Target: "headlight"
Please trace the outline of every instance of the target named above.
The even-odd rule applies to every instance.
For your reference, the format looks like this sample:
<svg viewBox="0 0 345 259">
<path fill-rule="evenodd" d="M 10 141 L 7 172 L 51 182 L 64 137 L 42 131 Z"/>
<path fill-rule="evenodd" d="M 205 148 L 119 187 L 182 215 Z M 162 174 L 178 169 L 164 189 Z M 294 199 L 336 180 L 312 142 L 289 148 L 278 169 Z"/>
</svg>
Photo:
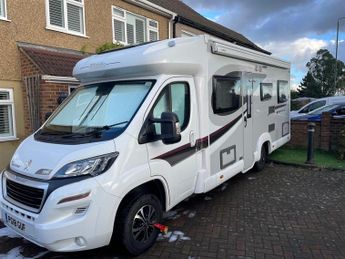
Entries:
<svg viewBox="0 0 345 259">
<path fill-rule="evenodd" d="M 104 155 L 90 158 L 72 162 L 62 167 L 54 176 L 54 178 L 62 178 L 78 176 L 87 175 L 96 176 L 101 174 L 105 172 L 113 163 L 116 159 L 119 153 L 117 152 Z"/>
</svg>

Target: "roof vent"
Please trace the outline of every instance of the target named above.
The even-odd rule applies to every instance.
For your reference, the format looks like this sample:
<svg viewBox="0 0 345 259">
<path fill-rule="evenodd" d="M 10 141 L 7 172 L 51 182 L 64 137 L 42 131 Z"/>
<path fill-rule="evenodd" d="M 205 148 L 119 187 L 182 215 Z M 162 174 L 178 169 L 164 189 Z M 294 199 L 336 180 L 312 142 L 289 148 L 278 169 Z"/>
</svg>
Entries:
<svg viewBox="0 0 345 259">
<path fill-rule="evenodd" d="M 172 41 L 169 41 L 168 44 L 169 47 L 173 47 L 177 44 L 176 43 L 173 39 Z"/>
</svg>

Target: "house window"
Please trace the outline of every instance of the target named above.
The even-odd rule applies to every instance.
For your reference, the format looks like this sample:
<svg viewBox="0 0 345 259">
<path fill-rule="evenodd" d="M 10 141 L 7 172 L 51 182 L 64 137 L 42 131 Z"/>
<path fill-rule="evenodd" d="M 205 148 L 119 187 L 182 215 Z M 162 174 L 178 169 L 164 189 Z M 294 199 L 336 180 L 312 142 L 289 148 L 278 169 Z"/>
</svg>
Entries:
<svg viewBox="0 0 345 259">
<path fill-rule="evenodd" d="M 279 80 L 278 79 L 277 88 L 278 103 L 283 103 L 287 101 L 288 99 L 289 93 L 288 82 L 286 81 Z"/>
<path fill-rule="evenodd" d="M 138 44 L 149 41 L 155 41 L 159 39 L 159 29 L 158 22 L 154 20 L 139 16 L 117 7 L 113 6 L 112 9 L 112 15 L 113 37 L 113 42 L 119 42 L 126 45 Z"/>
<path fill-rule="evenodd" d="M 213 86 L 212 101 L 213 113 L 221 115 L 227 115 L 234 112 L 240 108 L 241 104 L 241 82 L 239 77 L 217 76 L 213 76 Z"/>
<path fill-rule="evenodd" d="M 273 87 L 272 83 L 261 83 L 260 86 L 260 93 L 261 101 L 265 101 L 271 99 L 272 97 Z"/>
<path fill-rule="evenodd" d="M 15 134 L 14 113 L 14 109 L 13 90 L 11 89 L 1 89 L 0 87 L 0 141 L 2 140 L 6 140 L 11 138 L 15 138 L 16 132 Z"/>
<path fill-rule="evenodd" d="M 84 0 L 48 0 L 47 7 L 48 5 L 47 12 L 47 24 L 49 29 L 54 29 L 60 31 L 69 33 L 74 34 L 85 35 L 84 8 Z"/>
<path fill-rule="evenodd" d="M 6 19 L 6 0 L 0 0 L 0 19 Z"/>
</svg>

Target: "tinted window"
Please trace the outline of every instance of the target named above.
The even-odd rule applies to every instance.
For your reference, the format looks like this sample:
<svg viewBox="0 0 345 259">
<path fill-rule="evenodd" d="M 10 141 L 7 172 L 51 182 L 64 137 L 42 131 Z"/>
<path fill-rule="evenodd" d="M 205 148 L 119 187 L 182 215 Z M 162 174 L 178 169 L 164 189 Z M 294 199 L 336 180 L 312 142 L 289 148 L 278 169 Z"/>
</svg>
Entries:
<svg viewBox="0 0 345 259">
<path fill-rule="evenodd" d="M 323 101 L 319 101 L 312 103 L 308 105 L 303 109 L 298 113 L 308 113 L 314 110 L 326 105 L 326 101 L 324 99 Z"/>
<path fill-rule="evenodd" d="M 213 84 L 212 105 L 214 114 L 226 115 L 231 113 L 237 110 L 241 105 L 241 83 L 239 77 L 234 77 L 214 76 L 213 80 Z"/>
<path fill-rule="evenodd" d="M 272 98 L 273 87 L 272 83 L 261 83 L 260 86 L 260 93 L 261 101 L 263 101 L 268 100 Z"/>
<path fill-rule="evenodd" d="M 288 82 L 286 81 L 281 81 L 279 80 L 277 84 L 278 99 L 278 103 L 283 103 L 287 101 L 288 99 L 289 93 Z"/>
<path fill-rule="evenodd" d="M 190 113 L 190 100 L 189 85 L 184 82 L 178 82 L 167 85 L 161 93 L 156 103 L 153 108 L 151 115 L 152 117 L 157 119 L 160 118 L 163 112 L 173 112 L 177 114 L 181 126 L 181 130 L 184 130 L 187 126 L 189 121 Z M 155 133 L 159 135 L 161 132 L 161 124 L 155 122 Z"/>
</svg>

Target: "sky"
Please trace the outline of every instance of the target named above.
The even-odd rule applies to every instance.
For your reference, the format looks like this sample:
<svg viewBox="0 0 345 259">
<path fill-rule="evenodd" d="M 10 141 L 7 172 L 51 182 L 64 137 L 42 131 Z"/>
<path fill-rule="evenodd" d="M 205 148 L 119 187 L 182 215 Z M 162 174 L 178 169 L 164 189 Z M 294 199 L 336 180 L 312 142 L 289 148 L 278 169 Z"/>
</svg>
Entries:
<svg viewBox="0 0 345 259">
<path fill-rule="evenodd" d="M 307 71 L 306 64 L 315 54 L 320 48 L 327 48 L 335 57 L 336 26 L 338 18 L 345 17 L 345 0 L 233 0 L 182 0 L 187 4 L 207 18 L 223 25 L 245 36 L 259 46 L 271 52 L 273 56 L 277 57 L 290 62 L 292 66 L 291 77 L 291 84 L 293 88 L 297 88 Z M 338 58 L 345 63 L 345 18 L 340 20 Z"/>
</svg>

